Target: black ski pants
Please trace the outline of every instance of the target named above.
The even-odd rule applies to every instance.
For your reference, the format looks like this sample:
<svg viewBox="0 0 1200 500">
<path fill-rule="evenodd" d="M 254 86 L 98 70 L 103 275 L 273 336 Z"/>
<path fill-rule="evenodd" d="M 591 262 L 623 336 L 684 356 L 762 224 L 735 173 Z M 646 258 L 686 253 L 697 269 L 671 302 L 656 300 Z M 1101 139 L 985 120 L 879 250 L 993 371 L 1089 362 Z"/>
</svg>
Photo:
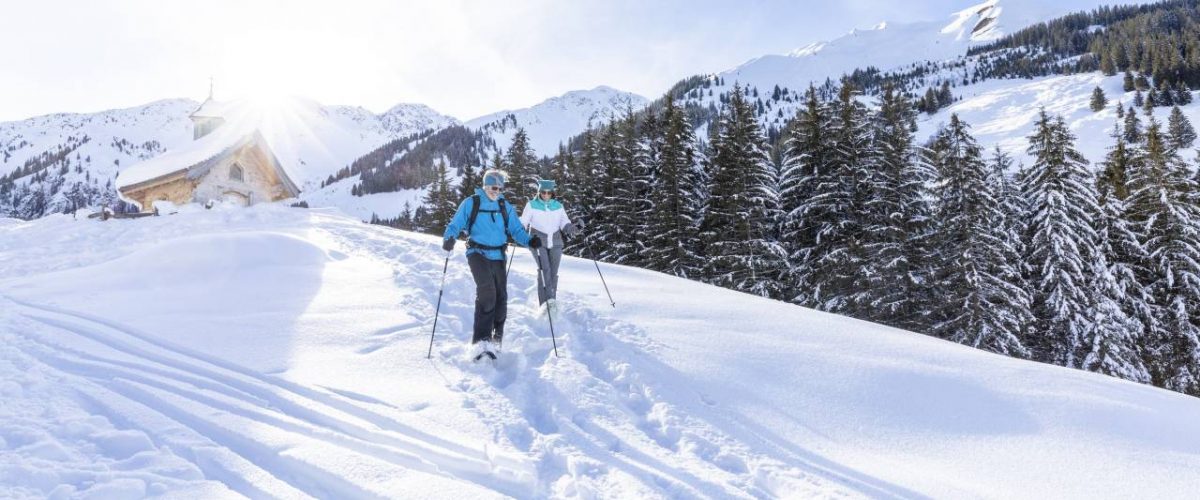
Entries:
<svg viewBox="0 0 1200 500">
<path fill-rule="evenodd" d="M 476 285 L 476 296 L 472 344 L 487 340 L 500 342 L 503 335 L 503 328 L 506 317 L 507 287 L 505 267 L 505 260 L 491 260 L 479 253 L 472 253 L 466 257 Z"/>
</svg>

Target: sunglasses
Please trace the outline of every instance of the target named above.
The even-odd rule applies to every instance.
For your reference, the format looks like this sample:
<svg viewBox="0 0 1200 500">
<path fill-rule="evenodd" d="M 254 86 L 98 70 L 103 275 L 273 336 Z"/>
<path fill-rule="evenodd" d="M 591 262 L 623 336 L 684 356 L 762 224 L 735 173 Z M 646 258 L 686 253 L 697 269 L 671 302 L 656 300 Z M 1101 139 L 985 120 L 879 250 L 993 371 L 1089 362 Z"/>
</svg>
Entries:
<svg viewBox="0 0 1200 500">
<path fill-rule="evenodd" d="M 496 185 L 490 185 L 484 187 L 485 190 L 496 191 L 500 191 L 502 188 L 502 186 Z"/>
<path fill-rule="evenodd" d="M 549 190 L 543 190 L 539 192 L 542 194 L 553 194 L 553 191 Z"/>
</svg>

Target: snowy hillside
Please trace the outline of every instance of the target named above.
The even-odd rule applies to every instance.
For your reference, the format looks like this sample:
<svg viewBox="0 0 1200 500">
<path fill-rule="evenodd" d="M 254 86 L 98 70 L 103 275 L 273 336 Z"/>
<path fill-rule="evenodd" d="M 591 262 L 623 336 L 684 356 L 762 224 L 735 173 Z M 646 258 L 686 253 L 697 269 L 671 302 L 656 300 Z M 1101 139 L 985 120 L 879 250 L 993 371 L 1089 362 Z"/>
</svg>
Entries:
<svg viewBox="0 0 1200 500">
<path fill-rule="evenodd" d="M 998 146 L 1019 162 L 1031 163 L 1031 157 L 1027 154 L 1028 136 L 1032 133 L 1039 110 L 1044 108 L 1049 114 L 1062 116 L 1076 137 L 1076 147 L 1093 164 L 1100 163 L 1113 143 L 1112 128 L 1117 121 L 1116 106 L 1119 101 L 1129 111 L 1134 99 L 1134 92 L 1123 92 L 1121 76 L 1106 77 L 1099 73 L 1046 77 L 1030 80 L 993 80 L 956 89 L 956 94 L 963 99 L 931 116 L 923 115 L 920 119 L 918 137 L 927 138 L 948 121 L 950 114 L 955 113 L 972 126 L 971 132 L 984 147 Z M 1091 93 L 1098 86 L 1104 91 L 1110 102 L 1102 111 L 1094 112 L 1088 107 Z M 1200 104 L 1194 103 L 1179 107 L 1193 124 L 1200 120 Z M 1155 107 L 1154 114 L 1159 123 L 1165 125 L 1172 107 Z M 1143 111 L 1139 108 L 1135 110 L 1142 117 Z"/>
<path fill-rule="evenodd" d="M 425 358 L 444 255 L 436 239 L 363 224 L 331 212 L 262 205 L 249 209 L 218 209 L 129 221 L 91 222 L 58 215 L 34 221 L 0 221 L 0 497 L 139 497 L 173 492 L 186 497 L 456 498 L 511 497 L 931 497 L 1189 498 L 1200 488 L 1200 399 L 1088 373 L 1001 357 L 935 339 L 631 268 L 602 265 L 617 304 L 610 308 L 591 262 L 566 258 L 562 278 L 563 316 L 555 324 L 560 358 L 554 357 L 546 321 L 535 314 L 534 270 L 527 254 L 518 254 L 512 274 L 505 351 L 497 368 L 464 361 L 475 288 L 459 248 L 451 258 L 432 361 Z"/>
<path fill-rule="evenodd" d="M 589 124 L 594 126 L 606 123 L 629 110 L 638 111 L 648 103 L 647 99 L 636 94 L 620 91 L 604 85 L 593 89 L 573 91 L 547 100 L 529 108 L 500 111 L 465 122 L 468 127 L 489 132 L 501 148 L 507 148 L 518 128 L 524 128 L 529 136 L 531 145 L 539 156 L 551 156 L 555 154 L 560 144 L 586 130 Z"/>
<path fill-rule="evenodd" d="M 913 23 L 894 23 L 882 22 L 869 29 L 855 29 L 840 38 L 825 42 L 815 42 L 783 55 L 768 55 L 756 58 L 718 74 L 731 83 L 736 81 L 745 86 L 756 86 L 761 90 L 769 90 L 775 85 L 796 89 L 806 88 L 810 83 L 820 84 L 828 78 L 836 82 L 839 77 L 856 69 L 876 68 L 885 71 L 918 61 L 942 61 L 964 55 L 972 44 L 994 40 L 1019 29 L 1075 11 L 1084 10 L 1107 4 L 1097 0 L 1074 0 L 1058 2 L 1045 2 L 1034 0 L 988 0 L 981 3 L 970 5 L 944 19 Z"/>
</svg>

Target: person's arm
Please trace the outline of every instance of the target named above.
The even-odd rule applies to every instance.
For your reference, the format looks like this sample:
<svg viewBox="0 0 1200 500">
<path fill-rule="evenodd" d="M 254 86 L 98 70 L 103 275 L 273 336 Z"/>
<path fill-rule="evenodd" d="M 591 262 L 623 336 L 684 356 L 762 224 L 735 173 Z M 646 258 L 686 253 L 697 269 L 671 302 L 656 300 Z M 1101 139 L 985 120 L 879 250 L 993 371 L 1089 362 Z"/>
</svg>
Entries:
<svg viewBox="0 0 1200 500">
<path fill-rule="evenodd" d="M 529 242 L 531 237 L 529 233 L 522 224 L 519 224 L 512 228 L 511 229 L 511 235 L 514 241 L 523 246 L 529 246 Z M 507 209 L 509 212 L 508 220 L 518 219 L 515 208 L 510 204 L 506 204 Z"/>
<path fill-rule="evenodd" d="M 572 237 L 578 232 L 578 228 L 571 222 L 567 213 L 564 206 L 564 208 L 560 209 L 560 220 L 559 229 L 565 236 Z"/>
<path fill-rule="evenodd" d="M 522 211 L 520 216 L 520 220 L 523 226 L 527 228 L 530 226 L 532 218 L 531 202 L 527 202 Z"/>
<path fill-rule="evenodd" d="M 470 203 L 473 198 L 469 197 L 462 201 L 454 216 L 443 233 L 443 239 L 453 239 L 458 237 L 459 233 L 466 229 L 466 227 L 471 209 Z"/>
</svg>

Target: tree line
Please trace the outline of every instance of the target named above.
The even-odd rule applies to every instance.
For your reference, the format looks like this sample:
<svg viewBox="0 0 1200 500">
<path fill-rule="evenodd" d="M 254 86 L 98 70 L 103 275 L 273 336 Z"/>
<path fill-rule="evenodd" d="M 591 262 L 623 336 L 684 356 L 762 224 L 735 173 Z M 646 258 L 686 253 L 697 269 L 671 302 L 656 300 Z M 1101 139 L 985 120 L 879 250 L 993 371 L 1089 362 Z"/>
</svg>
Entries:
<svg viewBox="0 0 1200 500">
<path fill-rule="evenodd" d="M 769 142 L 746 92 L 736 86 L 719 115 L 698 138 L 672 97 L 650 113 L 631 114 L 583 134 L 578 148 L 539 162 L 519 131 L 512 147 L 493 164 L 511 170 L 510 201 L 519 207 L 527 186 L 540 176 L 553 176 L 572 218 L 584 227 L 583 236 L 566 244 L 568 253 L 655 270 L 736 290 L 923 333 L 1005 355 L 1093 371 L 1200 396 L 1200 178 L 1182 155 L 1196 138 L 1190 126 L 1165 127 L 1136 109 L 1120 110 L 1108 156 L 1094 169 L 1074 147 L 1075 139 L 1062 118 L 1042 112 L 1027 143 L 1032 163 L 1018 167 L 1003 151 L 985 151 L 970 134 L 970 126 L 954 115 L 928 142 L 917 144 L 913 101 L 886 85 L 875 108 L 863 104 L 849 83 L 827 100 L 811 87 L 777 143 Z M 452 193 L 447 186 L 430 191 L 429 206 L 441 206 L 450 214 L 465 192 Z"/>
</svg>

